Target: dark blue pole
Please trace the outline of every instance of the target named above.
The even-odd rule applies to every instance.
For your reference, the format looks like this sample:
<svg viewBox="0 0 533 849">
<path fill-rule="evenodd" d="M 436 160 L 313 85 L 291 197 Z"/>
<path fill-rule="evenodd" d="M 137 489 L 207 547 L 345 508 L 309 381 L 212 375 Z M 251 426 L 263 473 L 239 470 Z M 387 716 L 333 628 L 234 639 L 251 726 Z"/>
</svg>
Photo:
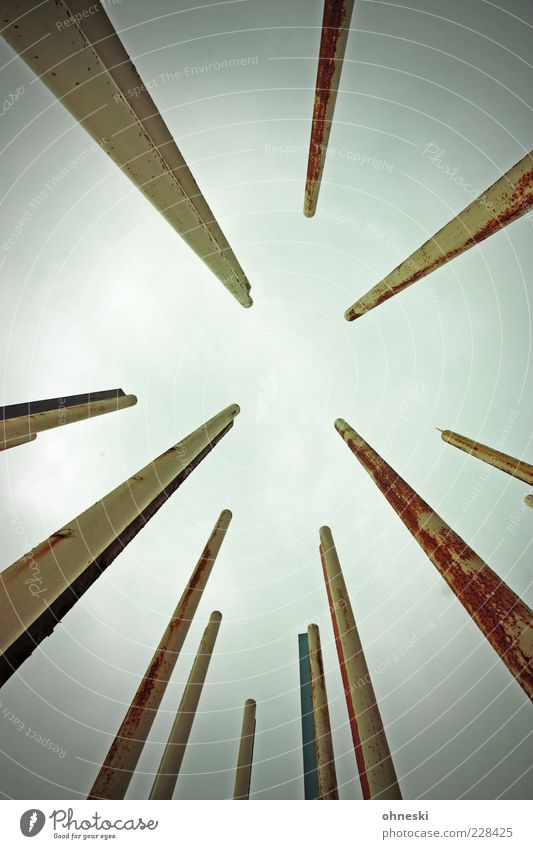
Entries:
<svg viewBox="0 0 533 849">
<path fill-rule="evenodd" d="M 308 637 L 306 633 L 298 635 L 300 679 L 301 714 L 303 749 L 304 788 L 305 799 L 317 799 L 319 795 L 314 726 L 312 708 L 311 682 Z"/>
</svg>

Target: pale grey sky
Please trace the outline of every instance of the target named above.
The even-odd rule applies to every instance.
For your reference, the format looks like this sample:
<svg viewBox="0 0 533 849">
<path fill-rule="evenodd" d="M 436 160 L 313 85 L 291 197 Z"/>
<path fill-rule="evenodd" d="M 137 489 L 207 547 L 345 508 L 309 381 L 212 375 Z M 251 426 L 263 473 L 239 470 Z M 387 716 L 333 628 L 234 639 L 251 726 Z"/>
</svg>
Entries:
<svg viewBox="0 0 533 849">
<path fill-rule="evenodd" d="M 522 219 L 352 325 L 342 319 L 345 308 L 472 200 L 450 170 L 481 191 L 532 148 L 530 43 L 533 11 L 527 0 L 384 3 L 359 0 L 350 37 L 317 215 L 305 220 L 302 205 L 322 10 L 322 3 L 248 0 L 197 7 L 192 2 L 123 0 L 108 11 L 251 282 L 254 307 L 244 311 L 4 42 L 0 46 L 4 92 L 25 91 L 1 119 L 4 240 L 9 237 L 35 197 L 46 194 L 9 252 L 2 249 L 1 404 L 121 386 L 140 398 L 135 408 L 41 435 L 33 444 L 2 453 L 0 463 L 2 569 L 219 410 L 235 401 L 242 407 L 236 425 L 0 692 L 1 793 L 14 798 L 84 798 L 221 508 L 235 515 L 128 795 L 146 797 L 203 629 L 212 610 L 221 609 L 224 619 L 175 797 L 213 799 L 231 796 L 243 705 L 248 696 L 258 700 L 252 798 L 303 798 L 297 634 L 313 621 L 321 627 L 341 799 L 361 798 L 318 552 L 319 525 L 332 527 L 405 798 L 531 798 L 532 706 L 333 428 L 335 417 L 347 419 L 530 605 L 533 601 L 530 548 L 533 513 L 522 506 L 527 486 L 443 444 L 435 427 L 450 428 L 532 461 L 530 251 L 532 220 Z M 219 71 L 199 68 L 225 59 L 250 57 L 249 64 Z M 379 668 L 415 635 L 414 646 L 382 673 Z M 63 756 L 42 748 L 29 729 L 60 746 Z M 57 178 L 80 155 L 83 162 Z"/>
</svg>

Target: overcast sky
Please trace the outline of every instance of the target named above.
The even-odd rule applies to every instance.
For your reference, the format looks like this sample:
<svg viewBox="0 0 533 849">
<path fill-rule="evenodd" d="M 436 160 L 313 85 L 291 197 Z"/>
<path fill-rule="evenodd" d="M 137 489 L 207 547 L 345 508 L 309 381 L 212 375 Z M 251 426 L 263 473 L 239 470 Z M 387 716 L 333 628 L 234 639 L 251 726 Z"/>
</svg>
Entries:
<svg viewBox="0 0 533 849">
<path fill-rule="evenodd" d="M 362 798 L 318 553 L 320 525 L 332 527 L 404 798 L 531 798 L 531 707 L 526 696 L 334 429 L 336 416 L 348 420 L 531 606 L 531 511 L 522 505 L 528 486 L 442 443 L 435 427 L 450 428 L 532 462 L 531 337 L 530 283 L 532 221 L 524 218 L 354 323 L 344 321 L 343 310 L 471 201 L 464 184 L 483 191 L 533 147 L 529 101 L 533 87 L 528 59 L 533 11 L 528 0 L 357 2 L 316 217 L 304 219 L 302 205 L 322 12 L 321 0 L 219 2 L 194 8 L 195 2 L 118 0 L 108 8 L 112 20 L 251 281 L 254 307 L 244 310 L 3 41 L 0 48 L 4 94 L 24 91 L 1 118 L 4 234 L 10 235 L 36 196 L 47 191 L 12 250 L 1 249 L 1 404 L 120 387 L 140 398 L 135 408 L 39 435 L 35 442 L 0 454 L 2 569 L 229 403 L 242 407 L 236 425 L 0 691 L 1 786 L 5 798 L 85 798 L 180 594 L 222 508 L 235 515 L 127 796 L 146 799 L 203 629 L 212 609 L 224 615 L 175 798 L 230 798 L 244 701 L 254 697 L 258 704 L 252 799 L 303 799 L 297 636 L 311 621 L 320 625 L 341 799 Z M 250 62 L 218 71 L 208 65 L 236 58 Z M 36 735 L 60 747 L 58 754 L 40 745 Z M 381 672 L 409 639 L 413 646 Z M 82 163 L 55 179 L 78 156 Z"/>
</svg>

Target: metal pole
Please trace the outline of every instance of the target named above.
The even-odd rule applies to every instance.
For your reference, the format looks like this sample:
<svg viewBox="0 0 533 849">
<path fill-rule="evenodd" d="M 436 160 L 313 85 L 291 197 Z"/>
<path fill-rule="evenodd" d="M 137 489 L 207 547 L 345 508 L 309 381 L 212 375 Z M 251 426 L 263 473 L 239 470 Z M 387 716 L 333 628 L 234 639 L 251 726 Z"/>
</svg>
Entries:
<svg viewBox="0 0 533 849">
<path fill-rule="evenodd" d="M 180 704 L 150 793 L 149 799 L 172 799 L 176 784 L 194 720 L 222 618 L 222 614 L 215 610 L 211 615 L 207 626 L 204 631 Z"/>
<path fill-rule="evenodd" d="M 232 426 L 240 408 L 232 404 L 157 458 L 73 520 L 34 548 L 0 574 L 0 684 L 4 683 L 54 628 L 82 595 L 144 526 Z"/>
<path fill-rule="evenodd" d="M 304 796 L 306 800 L 317 799 L 319 795 L 316 754 L 316 744 L 314 730 L 311 684 L 308 634 L 298 634 L 299 656 L 301 713 L 304 784 Z"/>
<path fill-rule="evenodd" d="M 70 0 L 66 3 L 21 1 L 2 4 L 3 37 L 103 150 L 153 205 L 239 302 L 244 307 L 251 306 L 250 285 L 223 232 L 164 121 L 104 9 L 105 3 L 93 0 L 88 14 L 86 0 Z"/>
<path fill-rule="evenodd" d="M 422 548 L 528 696 L 533 697 L 533 612 L 450 527 L 343 419 L 336 419 L 335 427 Z"/>
<path fill-rule="evenodd" d="M 327 148 L 339 87 L 350 24 L 354 4 L 354 0 L 325 0 L 322 27 L 309 153 L 304 202 L 304 214 L 309 218 L 315 214 L 324 166 L 327 153 Z"/>
<path fill-rule="evenodd" d="M 244 706 L 243 719 L 234 788 L 233 800 L 248 800 L 250 792 L 251 778 L 256 725 L 256 701 L 253 699 L 247 699 Z"/>
<path fill-rule="evenodd" d="M 23 444 L 26 444 L 35 440 L 38 434 L 34 433 L 31 433 L 26 436 L 17 438 L 10 440 L 0 442 L 0 452 Z"/>
<path fill-rule="evenodd" d="M 34 440 L 39 432 L 131 407 L 137 403 L 136 395 L 125 395 L 122 389 L 81 396 L 72 396 L 9 406 L 0 409 L 0 451 Z"/>
<path fill-rule="evenodd" d="M 364 799 L 402 799 L 401 793 L 367 664 L 356 625 L 354 615 L 330 528 L 325 526 L 320 529 L 320 550 L 326 587 L 344 688 L 354 747 Z"/>
<path fill-rule="evenodd" d="M 499 451 L 451 431 L 445 430 L 441 432 L 441 438 L 449 444 L 499 469 L 516 478 L 533 485 L 533 466 L 525 462 L 512 457 Z"/>
<path fill-rule="evenodd" d="M 345 311 L 345 318 L 349 321 L 356 319 L 390 298 L 523 215 L 529 210 L 533 203 L 533 151 L 530 152 L 461 212 L 375 286 Z"/>
<path fill-rule="evenodd" d="M 315 736 L 317 768 L 319 791 L 318 798 L 324 800 L 334 800 L 339 798 L 338 794 L 335 764 L 330 721 L 327 695 L 321 649 L 319 629 L 316 624 L 310 624 L 308 628 L 308 638 L 311 678 L 314 731 Z"/>
<path fill-rule="evenodd" d="M 232 517 L 230 510 L 224 510 L 220 515 L 185 589 L 158 645 L 122 722 L 89 794 L 88 798 L 119 799 L 124 798 L 183 645 Z"/>
</svg>

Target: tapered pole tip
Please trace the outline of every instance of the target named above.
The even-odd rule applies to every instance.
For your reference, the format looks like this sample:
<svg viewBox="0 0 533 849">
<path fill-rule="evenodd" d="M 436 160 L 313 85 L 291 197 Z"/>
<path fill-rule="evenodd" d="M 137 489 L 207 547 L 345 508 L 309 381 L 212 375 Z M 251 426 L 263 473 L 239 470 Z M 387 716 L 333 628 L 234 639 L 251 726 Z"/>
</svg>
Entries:
<svg viewBox="0 0 533 849">
<path fill-rule="evenodd" d="M 210 618 L 209 621 L 215 623 L 220 623 L 222 620 L 222 613 L 219 611 L 215 610 L 210 614 Z"/>
<path fill-rule="evenodd" d="M 320 543 L 320 547 L 322 551 L 327 550 L 331 547 L 333 541 L 331 528 L 325 525 L 320 527 L 319 531 Z"/>
<path fill-rule="evenodd" d="M 251 698 L 245 700 L 245 707 L 253 708 L 256 707 L 256 700 Z"/>
</svg>

